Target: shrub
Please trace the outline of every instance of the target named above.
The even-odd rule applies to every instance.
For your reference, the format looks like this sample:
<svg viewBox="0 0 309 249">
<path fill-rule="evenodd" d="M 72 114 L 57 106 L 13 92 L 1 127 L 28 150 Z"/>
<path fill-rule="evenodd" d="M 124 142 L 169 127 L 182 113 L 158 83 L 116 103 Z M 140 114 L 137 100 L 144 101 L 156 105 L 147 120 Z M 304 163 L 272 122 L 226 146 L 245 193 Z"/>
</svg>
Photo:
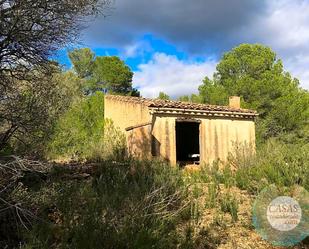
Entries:
<svg viewBox="0 0 309 249">
<path fill-rule="evenodd" d="M 73 103 L 71 107 L 59 120 L 55 127 L 53 137 L 49 145 L 49 149 L 48 156 L 52 159 L 95 160 L 99 160 L 113 157 L 114 159 L 119 160 L 125 156 L 125 136 L 119 129 L 115 128 L 112 121 L 104 118 L 104 96 L 102 92 L 97 92 L 93 95 L 79 99 Z"/>
<path fill-rule="evenodd" d="M 102 142 L 98 144 L 94 144 L 92 148 L 92 152 L 89 159 L 111 159 L 115 160 L 120 161 L 125 159 L 127 155 L 126 150 L 126 140 L 125 135 L 124 133 L 120 131 L 120 129 L 115 127 L 112 121 L 113 120 L 105 119 L 104 122 L 104 131 L 103 140 Z"/>
<path fill-rule="evenodd" d="M 214 183 L 209 183 L 208 186 L 208 191 L 206 199 L 206 205 L 205 203 L 206 208 L 214 208 L 216 205 L 218 193 L 218 185 L 215 181 Z"/>
<path fill-rule="evenodd" d="M 186 236 L 177 228 L 190 217 L 183 215 L 193 207 L 187 197 L 187 192 L 182 179 L 181 172 L 167 164 L 159 161 L 129 161 L 120 162 L 110 161 L 102 161 L 93 175 L 93 179 L 86 181 L 61 181 L 57 187 L 58 194 L 50 207 L 40 209 L 40 214 L 48 223 L 37 222 L 35 227 L 29 235 L 28 246 L 43 248 L 48 248 L 52 245 L 56 245 L 61 248 L 147 248 L 153 247 L 158 248 L 172 248 L 185 242 Z M 197 216 L 196 206 L 193 211 L 189 211 L 192 215 Z M 58 179 L 62 179 L 57 171 Z"/>
<path fill-rule="evenodd" d="M 233 221 L 236 222 L 238 219 L 238 202 L 236 198 L 234 197 L 229 193 L 225 194 L 223 194 L 220 199 L 220 203 L 221 211 L 226 212 L 224 213 L 229 213 L 231 216 Z"/>
<path fill-rule="evenodd" d="M 269 184 L 275 184 L 279 186 L 291 186 L 295 184 L 299 184 L 309 190 L 309 182 L 307 176 L 309 173 L 309 144 L 285 144 L 276 139 L 270 139 L 265 144 L 258 148 L 257 153 L 251 163 L 246 165 L 241 163 L 237 165 L 238 169 L 235 174 L 236 185 L 241 188 L 249 190 L 252 193 L 257 193 L 262 189 Z"/>
<path fill-rule="evenodd" d="M 79 100 L 72 104 L 71 108 L 60 118 L 54 130 L 54 135 L 49 147 L 50 151 L 49 156 L 54 158 L 58 156 L 69 157 L 86 157 L 91 151 L 92 144 L 98 143 L 102 140 L 104 128 L 104 111 L 103 106 L 104 96 L 102 92 L 97 92 L 96 94 Z"/>
</svg>

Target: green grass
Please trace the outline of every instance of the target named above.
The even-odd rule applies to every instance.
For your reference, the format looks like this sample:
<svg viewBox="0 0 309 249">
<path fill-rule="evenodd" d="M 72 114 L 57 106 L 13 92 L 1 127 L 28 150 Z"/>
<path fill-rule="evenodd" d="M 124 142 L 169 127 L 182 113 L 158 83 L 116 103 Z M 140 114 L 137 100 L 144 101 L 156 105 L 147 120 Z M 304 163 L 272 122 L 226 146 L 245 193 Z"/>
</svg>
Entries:
<svg viewBox="0 0 309 249">
<path fill-rule="evenodd" d="M 61 248 L 145 248 L 174 248 L 176 244 L 184 248 L 190 248 L 187 239 L 193 235 L 188 236 L 182 228 L 189 224 L 193 226 L 198 223 L 200 212 L 199 204 L 188 196 L 188 190 L 180 170 L 161 161 L 142 161 L 128 160 L 123 162 L 107 161 L 101 161 L 91 180 L 64 180 L 62 173 L 67 175 L 67 170 L 53 169 L 51 178 L 53 183 L 49 182 L 39 190 L 32 191 L 29 187 L 24 194 L 31 196 L 27 202 L 31 203 L 32 197 L 44 196 L 45 200 L 42 205 L 38 205 L 39 209 L 37 214 L 41 220 L 36 221 L 30 232 L 26 233 L 27 248 L 50 248 L 53 244 Z M 46 187 L 52 194 L 46 199 Z"/>
</svg>

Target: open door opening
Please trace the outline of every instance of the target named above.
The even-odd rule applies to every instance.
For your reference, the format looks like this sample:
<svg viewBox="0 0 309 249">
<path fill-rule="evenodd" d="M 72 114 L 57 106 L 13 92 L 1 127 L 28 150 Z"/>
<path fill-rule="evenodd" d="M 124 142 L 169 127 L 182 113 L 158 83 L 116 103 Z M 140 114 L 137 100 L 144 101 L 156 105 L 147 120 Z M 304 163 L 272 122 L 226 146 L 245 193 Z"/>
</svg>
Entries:
<svg viewBox="0 0 309 249">
<path fill-rule="evenodd" d="M 180 166 L 184 166 L 190 164 L 199 164 L 200 160 L 199 136 L 199 124 L 201 123 L 196 122 L 180 121 L 176 121 L 176 158 L 177 162 Z"/>
</svg>

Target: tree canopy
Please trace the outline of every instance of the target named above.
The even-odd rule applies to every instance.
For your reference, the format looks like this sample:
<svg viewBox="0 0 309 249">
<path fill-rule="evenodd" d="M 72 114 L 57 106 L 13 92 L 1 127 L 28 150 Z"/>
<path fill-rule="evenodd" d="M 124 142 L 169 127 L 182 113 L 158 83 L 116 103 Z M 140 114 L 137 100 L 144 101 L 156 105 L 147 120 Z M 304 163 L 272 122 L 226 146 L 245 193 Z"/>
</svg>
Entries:
<svg viewBox="0 0 309 249">
<path fill-rule="evenodd" d="M 42 66 L 44 68 L 49 65 L 48 62 L 51 56 L 60 48 L 77 40 L 80 31 L 83 27 L 82 23 L 86 21 L 86 18 L 97 14 L 110 5 L 109 1 L 89 0 L 81 0 L 77 1 L 73 0 L 41 0 L 37 1 L 9 0 L 0 1 L 0 80 L 1 84 L 9 84 L 7 81 L 13 76 L 20 79 L 26 72 L 34 67 Z"/>
<path fill-rule="evenodd" d="M 129 67 L 117 56 L 98 56 L 94 62 L 94 66 L 93 75 L 96 83 L 101 85 L 111 93 L 118 93 L 129 94 L 132 89 L 132 83 L 133 73 Z"/>
<path fill-rule="evenodd" d="M 76 49 L 68 53 L 68 56 L 73 65 L 74 70 L 80 78 L 86 78 L 91 76 L 92 75 L 94 63 L 95 55 L 89 48 L 82 48 L 80 49 Z"/>
<path fill-rule="evenodd" d="M 284 71 L 282 61 L 277 58 L 275 53 L 268 47 L 257 44 L 243 44 L 224 54 L 221 60 L 218 64 L 212 80 L 206 77 L 199 89 L 201 102 L 213 104 L 227 104 L 228 96 L 237 95 L 241 97 L 242 107 L 256 109 L 260 116 L 258 124 L 258 129 L 263 137 L 274 136 L 286 132 L 295 131 L 303 128 L 309 119 L 309 101 L 308 92 L 299 87 L 299 83 L 297 79 L 292 78 L 288 72 Z"/>
<path fill-rule="evenodd" d="M 110 1 L 88 0 L 56 0 L 2 0 L 0 4 L 0 151 L 5 148 L 10 140 L 27 146 L 30 137 L 40 141 L 46 135 L 46 131 L 52 124 L 61 109 L 66 106 L 65 102 L 70 99 L 70 94 L 59 80 L 60 68 L 56 63 L 50 61 L 52 56 L 61 48 L 76 41 L 83 26 L 90 17 L 102 12 L 110 5 Z"/>
<path fill-rule="evenodd" d="M 73 65 L 74 70 L 78 76 L 86 80 L 84 88 L 86 92 L 94 92 L 97 90 L 103 90 L 104 92 L 108 92 L 112 94 L 122 94 L 126 95 L 139 96 L 138 90 L 132 87 L 132 83 L 133 73 L 128 65 L 124 64 L 126 63 L 117 56 L 97 56 L 88 48 L 82 48 L 80 49 L 76 49 L 70 52 L 69 53 L 69 57 Z"/>
<path fill-rule="evenodd" d="M 170 98 L 170 96 L 163 92 L 159 92 L 159 96 L 156 98 L 164 100 L 169 100 Z"/>
<path fill-rule="evenodd" d="M 102 92 L 96 92 L 96 94 L 75 100 L 63 115 L 59 119 L 55 126 L 52 138 L 49 145 L 49 150 L 48 154 L 52 157 L 53 154 L 70 156 L 79 155 L 77 156 L 84 155 L 88 153 L 100 144 L 103 136 L 104 120 L 104 96 Z"/>
</svg>

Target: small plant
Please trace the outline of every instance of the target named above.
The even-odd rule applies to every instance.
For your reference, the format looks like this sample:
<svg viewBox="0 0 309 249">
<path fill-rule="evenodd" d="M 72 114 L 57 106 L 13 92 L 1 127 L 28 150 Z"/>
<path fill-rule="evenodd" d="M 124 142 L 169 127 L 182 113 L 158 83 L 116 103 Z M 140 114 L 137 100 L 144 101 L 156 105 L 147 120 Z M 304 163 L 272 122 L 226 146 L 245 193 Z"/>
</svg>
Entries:
<svg viewBox="0 0 309 249">
<path fill-rule="evenodd" d="M 218 213 L 217 211 L 214 217 L 212 225 L 215 226 L 221 227 L 222 228 L 226 228 L 227 225 L 222 213 L 218 211 Z"/>
<path fill-rule="evenodd" d="M 191 203 L 191 219 L 193 223 L 193 227 L 197 225 L 200 219 L 201 213 L 198 201 L 197 200 L 193 200 Z"/>
<path fill-rule="evenodd" d="M 198 182 L 206 183 L 211 181 L 210 166 L 207 164 L 202 164 L 199 171 L 197 171 L 196 176 L 196 180 L 197 178 Z"/>
<path fill-rule="evenodd" d="M 202 188 L 197 184 L 194 184 L 193 186 L 192 193 L 194 198 L 196 199 L 202 196 L 203 192 Z"/>
<path fill-rule="evenodd" d="M 229 193 L 228 194 L 224 194 L 220 200 L 220 204 L 221 210 L 222 211 L 231 215 L 233 222 L 236 222 L 238 219 L 238 209 L 239 205 L 237 199 L 234 197 Z"/>
<path fill-rule="evenodd" d="M 209 168 L 209 172 L 212 178 L 212 181 L 219 182 L 217 183 L 222 183 L 223 181 L 222 170 L 220 170 L 220 163 L 222 163 L 218 160 L 217 160 L 213 162 L 211 167 Z"/>
<path fill-rule="evenodd" d="M 218 186 L 217 182 L 213 182 L 208 184 L 208 191 L 205 206 L 207 208 L 214 208 L 216 205 L 217 198 L 218 192 Z"/>
<path fill-rule="evenodd" d="M 235 185 L 235 179 L 234 174 L 231 169 L 230 165 L 226 165 L 223 170 L 222 173 L 222 182 L 226 188 L 228 188 Z"/>
</svg>

